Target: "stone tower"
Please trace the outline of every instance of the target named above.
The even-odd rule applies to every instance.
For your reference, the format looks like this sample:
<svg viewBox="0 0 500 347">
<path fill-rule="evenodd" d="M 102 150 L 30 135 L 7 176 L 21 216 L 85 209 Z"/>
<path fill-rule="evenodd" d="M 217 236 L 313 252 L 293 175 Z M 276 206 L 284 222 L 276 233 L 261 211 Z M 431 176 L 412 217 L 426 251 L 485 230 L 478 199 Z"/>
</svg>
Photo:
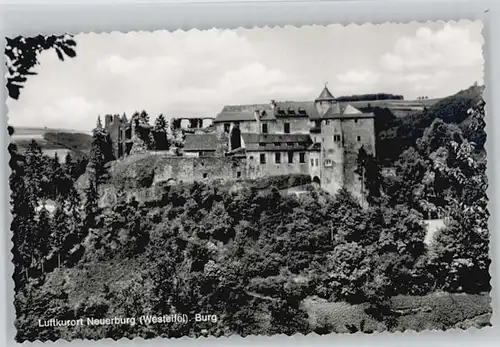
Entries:
<svg viewBox="0 0 500 347">
<path fill-rule="evenodd" d="M 325 85 L 325 87 L 319 97 L 314 101 L 321 118 L 321 145 L 320 156 L 321 186 L 331 194 L 335 194 L 339 189 L 344 187 L 363 204 L 365 203 L 365 190 L 363 182 L 364 178 L 357 174 L 357 165 L 358 154 L 361 147 L 370 155 L 375 155 L 375 138 L 374 115 L 370 113 L 364 113 L 349 104 L 340 105 Z"/>
<path fill-rule="evenodd" d="M 334 107 L 337 103 L 336 99 L 334 97 L 328 89 L 326 83 L 325 86 L 323 90 L 316 100 L 315 99 L 315 104 L 318 112 L 320 116 L 323 116 L 329 109 Z"/>
</svg>

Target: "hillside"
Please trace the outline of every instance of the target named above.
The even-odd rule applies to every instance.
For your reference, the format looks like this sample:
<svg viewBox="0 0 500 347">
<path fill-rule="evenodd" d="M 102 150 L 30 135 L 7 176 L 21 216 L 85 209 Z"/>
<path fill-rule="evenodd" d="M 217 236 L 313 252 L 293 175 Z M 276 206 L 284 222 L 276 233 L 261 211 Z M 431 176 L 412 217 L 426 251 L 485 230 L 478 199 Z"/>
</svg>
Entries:
<svg viewBox="0 0 500 347">
<path fill-rule="evenodd" d="M 384 108 L 379 105 L 375 106 L 371 105 L 376 116 L 377 146 L 377 151 L 380 159 L 384 164 L 389 165 L 407 148 L 415 145 L 417 139 L 421 137 L 426 129 L 430 126 L 435 119 L 440 119 L 447 123 L 457 124 L 461 129 L 467 139 L 476 143 L 478 151 L 482 151 L 486 137 L 483 132 L 471 131 L 468 126 L 472 121 L 468 115 L 468 111 L 472 106 L 477 104 L 482 98 L 484 86 L 472 86 L 468 88 L 448 97 L 438 100 L 422 100 L 422 102 L 429 102 L 429 106 L 420 111 L 405 117 L 396 117 L 392 112 L 388 112 L 387 108 L 392 111 L 390 106 Z"/>
<path fill-rule="evenodd" d="M 91 134 L 68 129 L 47 128 L 33 127 L 14 127 L 14 134 L 12 137 L 12 141 L 22 150 L 26 148 L 32 140 L 35 140 L 46 154 L 51 155 L 54 153 L 58 153 L 60 157 L 64 157 L 66 152 L 71 151 L 74 156 L 88 156 L 90 150 L 92 138 Z"/>
</svg>

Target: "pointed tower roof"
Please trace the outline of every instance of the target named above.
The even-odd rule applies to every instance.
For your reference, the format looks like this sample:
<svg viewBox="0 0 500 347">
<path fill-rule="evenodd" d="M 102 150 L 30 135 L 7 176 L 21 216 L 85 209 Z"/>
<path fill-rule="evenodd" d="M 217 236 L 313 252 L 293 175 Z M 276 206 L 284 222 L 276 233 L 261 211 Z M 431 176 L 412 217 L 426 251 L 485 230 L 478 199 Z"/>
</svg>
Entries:
<svg viewBox="0 0 500 347">
<path fill-rule="evenodd" d="M 325 86 L 323 90 L 316 100 L 314 101 L 335 101 L 335 99 L 327 87 L 327 83 L 325 83 Z"/>
</svg>

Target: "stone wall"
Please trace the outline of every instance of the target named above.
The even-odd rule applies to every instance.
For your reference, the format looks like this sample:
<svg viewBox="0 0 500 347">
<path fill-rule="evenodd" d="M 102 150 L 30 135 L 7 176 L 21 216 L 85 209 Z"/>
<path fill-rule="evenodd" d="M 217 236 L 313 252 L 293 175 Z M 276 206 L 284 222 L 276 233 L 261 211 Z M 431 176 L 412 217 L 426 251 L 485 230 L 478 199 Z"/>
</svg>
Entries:
<svg viewBox="0 0 500 347">
<path fill-rule="evenodd" d="M 375 154 L 375 139 L 374 122 L 373 118 L 364 118 L 362 119 L 350 119 L 342 120 L 343 143 L 344 157 L 344 185 L 357 199 L 363 202 L 365 193 L 362 183 L 362 178 L 355 172 L 357 169 L 357 161 L 359 150 L 362 146 L 368 154 Z"/>
<path fill-rule="evenodd" d="M 142 202 L 156 199 L 160 197 L 164 185 L 171 185 L 179 183 L 191 183 L 195 181 L 204 182 L 210 182 L 215 180 L 222 182 L 249 178 L 245 157 L 184 157 L 172 156 L 165 153 L 156 153 L 155 155 L 147 154 L 132 156 L 115 162 L 110 166 L 111 182 L 100 187 L 100 206 L 108 206 L 116 202 L 118 191 L 123 192 L 129 200 L 133 197 Z"/>
<path fill-rule="evenodd" d="M 288 151 L 277 152 L 281 154 L 281 163 L 275 163 L 275 152 L 267 151 L 253 151 L 247 153 L 247 172 L 248 178 L 253 179 L 266 176 L 287 175 L 301 174 L 305 175 L 309 175 L 308 153 L 304 151 L 305 155 L 304 163 L 300 163 L 299 152 L 298 151 L 293 153 L 293 163 L 288 163 Z M 266 164 L 260 164 L 260 155 L 262 154 L 266 155 Z"/>
<path fill-rule="evenodd" d="M 290 126 L 290 134 L 309 134 L 309 119 L 306 117 L 294 117 L 296 118 L 290 117 L 292 118 L 279 118 L 275 120 L 269 121 L 262 121 L 262 124 L 268 124 L 268 132 L 266 133 L 273 134 L 281 134 L 285 133 L 284 130 L 284 124 L 289 122 Z M 256 132 L 262 133 L 262 129 L 260 129 Z"/>
<path fill-rule="evenodd" d="M 105 125 L 104 129 L 108 132 L 112 147 L 112 151 L 115 158 L 119 157 L 119 144 L 120 134 L 122 131 L 122 127 L 123 125 L 121 120 L 118 115 L 105 115 Z"/>
<path fill-rule="evenodd" d="M 340 120 L 332 120 L 328 121 L 323 121 L 322 127 L 321 140 L 322 144 L 320 157 L 321 177 L 321 187 L 331 194 L 335 194 L 338 190 L 344 186 L 344 153 L 342 145 L 342 137 L 343 135 L 342 124 Z M 334 135 L 341 136 L 339 141 L 334 140 Z"/>
<path fill-rule="evenodd" d="M 120 188 L 132 189 L 137 188 L 146 188 L 159 183 L 168 181 L 175 182 L 209 181 L 215 179 L 223 181 L 247 177 L 246 164 L 246 157 L 193 157 L 173 156 L 167 153 L 156 153 L 153 155 L 150 153 L 145 153 L 140 155 L 130 156 L 115 162 L 111 165 L 110 170 L 113 184 Z"/>
</svg>

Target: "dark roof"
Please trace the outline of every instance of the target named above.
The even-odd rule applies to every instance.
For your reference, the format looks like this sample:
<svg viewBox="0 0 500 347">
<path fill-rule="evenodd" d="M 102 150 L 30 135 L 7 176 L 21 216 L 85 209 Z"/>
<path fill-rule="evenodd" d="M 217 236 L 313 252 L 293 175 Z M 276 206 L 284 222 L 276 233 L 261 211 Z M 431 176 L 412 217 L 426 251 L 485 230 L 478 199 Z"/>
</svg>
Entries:
<svg viewBox="0 0 500 347">
<path fill-rule="evenodd" d="M 222 110 L 213 122 L 250 121 L 255 121 L 255 111 L 259 111 L 261 115 L 261 120 L 266 121 L 271 121 L 277 118 L 307 117 L 312 120 L 343 118 L 347 119 L 352 118 L 369 118 L 374 116 L 371 114 L 365 114 L 355 108 L 348 102 L 335 102 L 332 108 L 329 109 L 326 114 L 321 117 L 317 110 L 315 101 L 276 101 L 274 110 L 270 104 L 228 105 L 224 106 Z M 336 101 L 326 86 L 316 101 Z"/>
<path fill-rule="evenodd" d="M 306 151 L 312 142 L 309 134 L 267 134 L 245 133 L 241 134 L 245 145 L 245 149 L 248 151 Z"/>
<path fill-rule="evenodd" d="M 294 142 L 298 143 L 299 142 L 311 142 L 310 134 L 268 134 L 246 133 L 242 133 L 241 135 L 245 143 L 245 144 L 254 143 L 272 143 L 277 142 L 281 143 Z"/>
<path fill-rule="evenodd" d="M 256 121 L 255 117 L 254 112 L 242 111 L 226 111 L 222 110 L 217 116 L 214 120 L 214 123 L 221 122 L 242 121 Z"/>
<path fill-rule="evenodd" d="M 317 101 L 331 101 L 335 100 L 335 99 L 331 93 L 328 89 L 326 85 L 325 86 L 323 90 L 316 100 Z"/>
<path fill-rule="evenodd" d="M 312 119 L 317 118 L 318 120 L 319 116 L 314 102 L 308 101 L 304 101 L 300 102 L 296 101 L 277 101 L 275 104 L 275 108 L 273 109 L 270 104 L 259 104 L 237 105 L 225 105 L 217 117 L 214 122 L 244 121 L 245 120 L 250 121 L 255 120 L 255 111 L 259 111 L 261 115 L 261 120 L 271 121 L 276 119 L 276 117 L 308 117 Z"/>
<path fill-rule="evenodd" d="M 325 119 L 343 119 L 364 118 L 373 118 L 375 114 L 371 113 L 364 113 L 354 107 L 348 103 L 338 103 L 333 107 L 331 108 L 320 118 Z"/>
<path fill-rule="evenodd" d="M 209 151 L 216 150 L 217 146 L 217 137 L 215 133 L 209 133 L 207 134 L 186 134 L 185 140 L 184 151 Z"/>
</svg>

